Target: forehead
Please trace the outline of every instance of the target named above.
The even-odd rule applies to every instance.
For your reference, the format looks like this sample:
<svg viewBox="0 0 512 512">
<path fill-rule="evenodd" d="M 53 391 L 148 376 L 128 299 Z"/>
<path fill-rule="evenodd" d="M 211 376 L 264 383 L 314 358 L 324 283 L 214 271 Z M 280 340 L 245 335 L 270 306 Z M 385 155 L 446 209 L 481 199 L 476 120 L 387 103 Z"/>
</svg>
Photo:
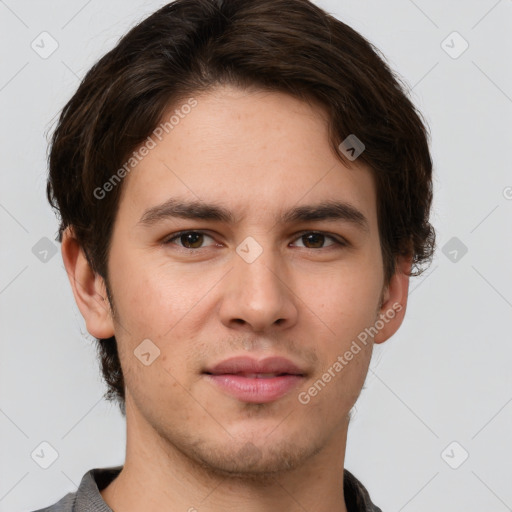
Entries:
<svg viewBox="0 0 512 512">
<path fill-rule="evenodd" d="M 192 96 L 197 103 L 193 108 L 179 108 L 187 102 L 174 104 L 163 117 L 163 122 L 169 121 L 174 114 L 172 126 L 159 132 L 159 138 L 152 134 L 152 148 L 126 176 L 121 203 L 128 201 L 131 206 L 130 211 L 137 221 L 148 207 L 163 203 L 172 196 L 227 206 L 240 219 L 252 214 L 253 219 L 281 215 L 293 205 L 308 204 L 320 201 L 344 201 L 363 211 L 371 223 L 376 220 L 376 198 L 373 176 L 366 166 L 353 161 L 351 168 L 346 167 L 334 154 L 328 139 L 327 114 L 322 108 L 279 92 L 245 91 L 231 87 L 220 87 L 205 94 Z"/>
</svg>

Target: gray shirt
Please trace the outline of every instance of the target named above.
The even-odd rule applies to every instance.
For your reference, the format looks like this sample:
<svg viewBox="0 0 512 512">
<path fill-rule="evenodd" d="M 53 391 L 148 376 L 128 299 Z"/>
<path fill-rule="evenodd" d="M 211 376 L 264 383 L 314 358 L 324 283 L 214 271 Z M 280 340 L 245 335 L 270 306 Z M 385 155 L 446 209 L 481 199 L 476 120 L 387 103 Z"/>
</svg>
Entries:
<svg viewBox="0 0 512 512">
<path fill-rule="evenodd" d="M 115 466 L 117 467 L 99 468 L 92 469 L 84 475 L 77 491 L 73 493 L 69 493 L 53 505 L 33 512 L 113 512 L 102 498 L 100 491 L 109 485 L 119 474 L 123 466 Z M 348 512 L 382 512 L 382 510 L 371 502 L 368 492 L 358 479 L 345 468 L 343 483 L 345 500 Z"/>
</svg>

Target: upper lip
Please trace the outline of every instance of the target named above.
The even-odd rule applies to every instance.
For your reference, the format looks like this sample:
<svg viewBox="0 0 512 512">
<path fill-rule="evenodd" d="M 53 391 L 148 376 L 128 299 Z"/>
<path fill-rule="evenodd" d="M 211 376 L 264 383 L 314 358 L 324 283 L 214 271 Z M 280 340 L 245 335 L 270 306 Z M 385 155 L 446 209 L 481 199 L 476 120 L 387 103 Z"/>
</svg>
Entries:
<svg viewBox="0 0 512 512">
<path fill-rule="evenodd" d="M 229 374 L 246 373 L 250 374 L 265 373 L 288 374 L 300 375 L 304 376 L 305 372 L 287 358 L 281 357 L 269 357 L 259 360 L 246 356 L 239 356 L 226 359 L 215 365 L 205 370 L 205 373 L 216 374 Z"/>
</svg>

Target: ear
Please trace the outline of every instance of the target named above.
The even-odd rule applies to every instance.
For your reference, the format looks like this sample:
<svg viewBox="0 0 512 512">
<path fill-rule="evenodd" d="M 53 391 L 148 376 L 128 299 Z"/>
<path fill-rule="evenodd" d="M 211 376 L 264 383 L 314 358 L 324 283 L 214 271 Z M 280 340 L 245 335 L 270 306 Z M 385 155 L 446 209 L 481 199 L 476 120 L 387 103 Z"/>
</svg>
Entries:
<svg viewBox="0 0 512 512">
<path fill-rule="evenodd" d="M 398 256 L 397 261 L 396 270 L 389 283 L 383 290 L 382 303 L 380 308 L 378 317 L 380 321 L 377 326 L 380 329 L 374 338 L 374 343 L 380 344 L 390 338 L 398 329 L 402 323 L 405 314 L 407 303 L 409 283 L 409 274 L 412 264 L 412 256 Z M 384 324 L 381 329 L 381 324 Z"/>
<path fill-rule="evenodd" d="M 77 305 L 86 323 L 87 331 L 96 338 L 106 339 L 114 336 L 114 323 L 105 285 L 103 278 L 93 271 L 86 258 L 83 250 L 74 236 L 72 230 L 69 226 L 63 234 L 61 248 L 63 260 Z"/>
</svg>

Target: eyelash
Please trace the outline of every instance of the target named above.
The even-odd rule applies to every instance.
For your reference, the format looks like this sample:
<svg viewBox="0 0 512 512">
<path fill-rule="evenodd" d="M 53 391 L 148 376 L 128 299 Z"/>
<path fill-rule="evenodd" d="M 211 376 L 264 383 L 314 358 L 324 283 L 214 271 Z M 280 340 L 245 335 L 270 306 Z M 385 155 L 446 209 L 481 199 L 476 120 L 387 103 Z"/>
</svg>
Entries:
<svg viewBox="0 0 512 512">
<path fill-rule="evenodd" d="M 315 249 L 310 249 L 313 250 L 328 249 L 337 245 L 338 248 L 347 247 L 349 244 L 345 241 L 336 237 L 333 235 L 320 231 L 301 231 L 294 240 L 301 238 L 305 235 L 310 234 L 319 234 L 331 239 L 334 243 L 332 245 Z M 162 241 L 162 245 L 169 245 L 175 240 L 186 234 L 190 234 L 192 233 L 205 235 L 213 239 L 213 237 L 204 231 L 200 230 L 190 230 L 174 233 Z M 190 248 L 179 246 L 177 248 L 187 251 L 197 251 L 205 247 L 195 248 Z M 306 246 L 305 249 L 309 249 Z"/>
</svg>

